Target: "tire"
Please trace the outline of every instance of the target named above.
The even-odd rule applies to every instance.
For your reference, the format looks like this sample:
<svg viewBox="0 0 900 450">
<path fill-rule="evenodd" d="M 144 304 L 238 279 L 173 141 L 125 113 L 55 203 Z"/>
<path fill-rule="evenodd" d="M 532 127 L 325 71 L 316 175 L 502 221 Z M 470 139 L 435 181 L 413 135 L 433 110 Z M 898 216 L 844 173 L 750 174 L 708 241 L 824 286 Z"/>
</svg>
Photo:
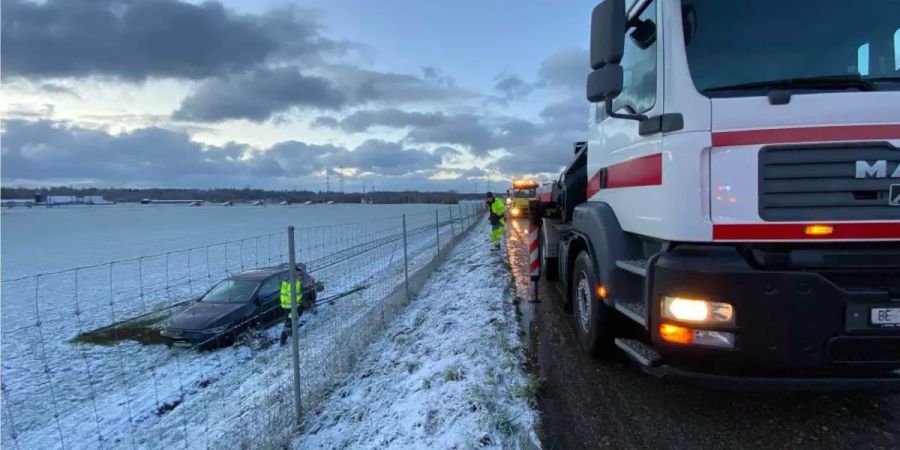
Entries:
<svg viewBox="0 0 900 450">
<path fill-rule="evenodd" d="M 576 333 L 584 351 L 591 356 L 608 356 L 613 353 L 614 347 L 615 332 L 614 328 L 616 312 L 596 296 L 595 288 L 598 284 L 595 274 L 594 266 L 588 253 L 583 250 L 576 259 L 572 276 L 571 291 L 574 325 Z"/>
</svg>

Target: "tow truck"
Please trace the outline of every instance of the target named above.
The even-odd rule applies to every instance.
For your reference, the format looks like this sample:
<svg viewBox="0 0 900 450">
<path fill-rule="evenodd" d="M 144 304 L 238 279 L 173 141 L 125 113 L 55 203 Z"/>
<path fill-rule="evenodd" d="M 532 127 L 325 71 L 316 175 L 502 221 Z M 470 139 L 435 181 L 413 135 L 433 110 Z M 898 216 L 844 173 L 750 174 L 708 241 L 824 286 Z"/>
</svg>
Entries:
<svg viewBox="0 0 900 450">
<path fill-rule="evenodd" d="M 535 194 L 538 183 L 533 180 L 523 179 L 513 180 L 512 188 L 507 191 L 507 205 L 511 217 L 516 218 L 527 215 L 530 201 L 535 199 Z"/>
<path fill-rule="evenodd" d="M 709 0 L 604 0 L 593 9 L 586 94 L 591 110 L 586 142 L 576 143 L 574 157 L 556 182 L 540 187 L 529 207 L 540 261 L 540 280 L 562 284 L 564 307 L 574 315 L 573 325 L 583 350 L 593 355 L 625 354 L 647 373 L 723 388 L 748 389 L 900 390 L 900 3 L 888 0 L 859 2 L 783 0 L 732 2 Z"/>
</svg>

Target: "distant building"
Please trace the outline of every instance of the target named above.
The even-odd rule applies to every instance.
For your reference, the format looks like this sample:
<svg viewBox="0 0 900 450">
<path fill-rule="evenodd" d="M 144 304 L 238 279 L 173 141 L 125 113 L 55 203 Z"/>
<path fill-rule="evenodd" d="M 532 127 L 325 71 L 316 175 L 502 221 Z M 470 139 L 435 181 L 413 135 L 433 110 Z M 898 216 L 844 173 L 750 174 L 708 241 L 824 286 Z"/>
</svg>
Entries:
<svg viewBox="0 0 900 450">
<path fill-rule="evenodd" d="M 84 196 L 82 202 L 88 205 L 106 205 L 115 203 L 107 200 L 102 196 L 94 195 L 89 196 Z"/>
<path fill-rule="evenodd" d="M 46 197 L 46 203 L 53 205 L 64 205 L 80 203 L 79 201 L 79 197 L 71 195 L 50 195 Z"/>
<path fill-rule="evenodd" d="M 32 199 L 0 199 L 0 206 L 5 207 L 11 208 L 15 206 L 31 206 L 35 204 L 35 201 Z"/>
<path fill-rule="evenodd" d="M 142 199 L 140 204 L 179 204 L 199 206 L 206 202 L 203 200 L 196 200 L 186 199 L 188 200 L 180 199 Z"/>
</svg>

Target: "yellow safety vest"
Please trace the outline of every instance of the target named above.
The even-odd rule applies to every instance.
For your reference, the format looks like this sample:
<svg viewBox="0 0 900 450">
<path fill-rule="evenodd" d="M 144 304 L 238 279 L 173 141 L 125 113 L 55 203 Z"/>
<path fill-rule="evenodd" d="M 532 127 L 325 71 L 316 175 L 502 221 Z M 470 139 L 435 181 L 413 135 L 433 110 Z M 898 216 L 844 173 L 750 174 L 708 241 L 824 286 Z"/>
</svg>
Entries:
<svg viewBox="0 0 900 450">
<path fill-rule="evenodd" d="M 506 211 L 506 207 L 504 201 L 496 197 L 494 201 L 491 205 L 491 212 L 496 215 L 500 216 L 504 215 Z"/>
<path fill-rule="evenodd" d="M 282 281 L 280 287 L 280 304 L 283 309 L 291 309 L 291 305 L 289 281 Z M 297 278 L 295 284 L 296 300 L 298 308 L 302 303 L 303 298 L 302 289 L 302 282 L 300 278 Z"/>
</svg>

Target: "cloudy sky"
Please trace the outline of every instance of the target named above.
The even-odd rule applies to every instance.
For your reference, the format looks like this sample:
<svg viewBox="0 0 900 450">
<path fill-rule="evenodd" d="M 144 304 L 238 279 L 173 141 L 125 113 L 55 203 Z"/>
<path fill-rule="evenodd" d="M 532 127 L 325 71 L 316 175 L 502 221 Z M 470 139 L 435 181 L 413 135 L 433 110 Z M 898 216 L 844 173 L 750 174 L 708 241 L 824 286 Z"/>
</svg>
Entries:
<svg viewBox="0 0 900 450">
<path fill-rule="evenodd" d="M 327 172 L 334 183 L 343 172 L 347 192 L 374 184 L 377 189 L 484 190 L 488 178 L 494 187 L 521 176 L 552 178 L 569 159 L 571 142 L 583 139 L 589 110 L 582 91 L 588 67 L 586 50 L 593 0 L 566 1 L 404 0 L 225 0 L 202 2 L 187 0 L 3 0 L 0 113 L 2 117 L 2 184 L 7 185 L 67 184 L 96 186 L 249 187 L 324 190 Z"/>
</svg>

